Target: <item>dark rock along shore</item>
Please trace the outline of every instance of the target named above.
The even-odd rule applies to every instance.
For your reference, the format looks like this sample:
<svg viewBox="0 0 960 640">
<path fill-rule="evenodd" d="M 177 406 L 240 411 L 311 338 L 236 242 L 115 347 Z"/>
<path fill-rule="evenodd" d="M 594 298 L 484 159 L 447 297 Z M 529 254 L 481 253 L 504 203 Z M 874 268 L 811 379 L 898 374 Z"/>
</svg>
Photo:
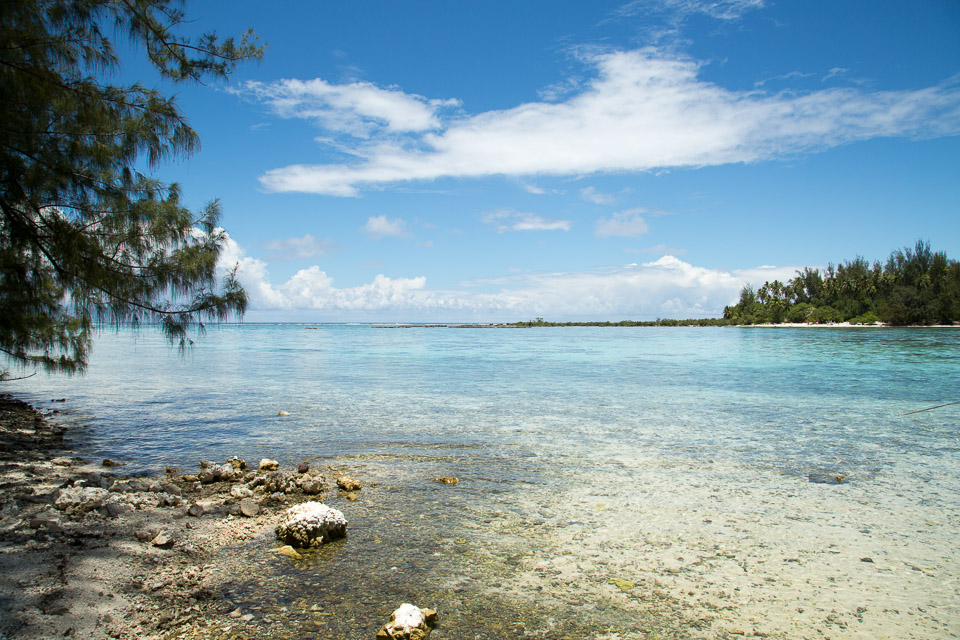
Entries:
<svg viewBox="0 0 960 640">
<path fill-rule="evenodd" d="M 63 429 L 48 423 L 42 414 L 21 401 L 0 396 L 0 593 L 0 637 L 5 639 L 51 637 L 114 638 L 218 637 L 237 639 L 259 637 L 255 627 L 243 628 L 270 614 L 244 612 L 221 595 L 226 582 L 214 559 L 216 548 L 241 542 L 272 526 L 291 505 L 320 498 L 327 487 L 320 473 L 244 470 L 242 461 L 231 460 L 220 466 L 202 461 L 200 474 L 215 468 L 217 475 L 208 473 L 201 484 L 197 475 L 181 475 L 171 469 L 161 478 L 124 478 L 115 463 L 87 464 L 63 454 Z M 371 635 L 383 620 L 370 620 Z"/>
</svg>

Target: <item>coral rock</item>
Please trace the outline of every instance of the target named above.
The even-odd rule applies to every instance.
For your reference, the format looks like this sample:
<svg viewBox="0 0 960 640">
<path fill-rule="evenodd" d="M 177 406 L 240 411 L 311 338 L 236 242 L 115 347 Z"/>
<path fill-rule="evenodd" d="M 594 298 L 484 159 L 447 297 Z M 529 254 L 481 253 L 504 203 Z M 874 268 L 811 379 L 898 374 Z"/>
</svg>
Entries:
<svg viewBox="0 0 960 640">
<path fill-rule="evenodd" d="M 268 474 L 264 480 L 263 484 L 265 491 L 271 493 L 281 492 L 285 493 L 292 489 L 295 485 L 294 478 L 291 474 L 279 471 L 275 471 Z"/>
<path fill-rule="evenodd" d="M 240 506 L 240 512 L 247 517 L 253 517 L 259 514 L 260 510 L 259 504 L 255 500 L 248 498 L 241 501 Z"/>
<path fill-rule="evenodd" d="M 422 640 L 428 637 L 431 628 L 436 622 L 437 612 L 430 609 L 423 609 L 408 603 L 404 603 L 391 614 L 390 622 L 384 625 L 376 635 L 377 640 Z"/>
<path fill-rule="evenodd" d="M 319 502 L 306 502 L 288 509 L 286 513 L 286 520 L 276 527 L 276 535 L 279 540 L 296 548 L 307 548 L 321 545 L 332 540 L 346 535 L 347 521 L 342 512 Z"/>
<path fill-rule="evenodd" d="M 346 476 L 343 476 L 337 479 L 337 484 L 339 488 L 345 491 L 357 491 L 361 489 L 361 483 L 358 481 Z"/>
<path fill-rule="evenodd" d="M 280 465 L 277 461 L 265 458 L 260 460 L 258 467 L 259 471 L 276 471 Z"/>
<path fill-rule="evenodd" d="M 61 489 L 55 494 L 54 505 L 58 510 L 74 513 L 81 513 L 100 508 L 103 504 L 105 499 L 109 494 L 106 489 L 91 487 L 70 487 Z"/>
</svg>

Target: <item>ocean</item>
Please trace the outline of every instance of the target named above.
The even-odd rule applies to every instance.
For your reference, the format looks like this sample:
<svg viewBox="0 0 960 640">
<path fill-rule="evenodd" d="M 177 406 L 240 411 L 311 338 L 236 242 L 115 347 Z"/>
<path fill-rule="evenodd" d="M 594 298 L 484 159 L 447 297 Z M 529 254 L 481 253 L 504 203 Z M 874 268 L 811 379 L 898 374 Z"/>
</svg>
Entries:
<svg viewBox="0 0 960 640">
<path fill-rule="evenodd" d="M 231 456 L 344 468 L 366 484 L 359 502 L 338 504 L 351 521 L 348 539 L 324 549 L 305 563 L 257 568 L 258 545 L 272 544 L 268 535 L 229 551 L 253 568 L 230 595 L 234 601 L 273 602 L 288 608 L 316 597 L 343 615 L 327 627 L 330 638 L 360 637 L 362 619 L 381 619 L 383 609 L 409 600 L 441 611 L 440 638 L 574 638 L 724 637 L 731 632 L 783 637 L 960 638 L 960 446 L 960 404 L 905 414 L 960 399 L 960 328 L 806 328 L 551 327 L 519 329 L 345 325 L 246 324 L 213 326 L 183 355 L 154 329 L 106 331 L 97 339 L 84 377 L 39 375 L 4 386 L 40 409 L 58 409 L 78 455 L 124 461 L 123 473 L 162 473 L 167 465 L 192 473 L 201 458 L 222 461 Z M 460 478 L 454 487 L 433 482 L 436 475 Z"/>
</svg>

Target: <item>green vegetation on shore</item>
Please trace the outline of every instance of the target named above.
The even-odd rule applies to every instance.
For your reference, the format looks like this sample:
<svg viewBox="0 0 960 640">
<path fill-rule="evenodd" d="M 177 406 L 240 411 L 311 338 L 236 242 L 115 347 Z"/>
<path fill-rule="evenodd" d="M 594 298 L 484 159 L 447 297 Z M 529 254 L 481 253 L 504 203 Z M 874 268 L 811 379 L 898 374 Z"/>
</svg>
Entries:
<svg viewBox="0 0 960 640">
<path fill-rule="evenodd" d="M 871 264 L 861 257 L 835 266 L 831 263 L 823 273 L 816 269 L 806 268 L 785 284 L 778 281 L 768 282 L 755 291 L 750 285 L 743 288 L 738 303 L 725 308 L 723 318 L 735 324 L 780 323 L 784 322 L 813 323 L 848 322 L 855 324 L 923 325 L 948 324 L 960 320 L 960 262 L 948 259 L 944 252 L 933 252 L 928 242 L 918 241 L 913 249 L 894 250 L 883 265 L 878 261 Z"/>
</svg>

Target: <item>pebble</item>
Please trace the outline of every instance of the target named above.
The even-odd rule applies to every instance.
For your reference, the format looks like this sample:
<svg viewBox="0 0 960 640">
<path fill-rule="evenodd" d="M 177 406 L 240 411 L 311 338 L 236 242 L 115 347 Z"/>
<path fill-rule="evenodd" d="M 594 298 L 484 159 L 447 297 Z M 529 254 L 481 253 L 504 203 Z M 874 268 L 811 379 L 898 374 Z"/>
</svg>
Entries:
<svg viewBox="0 0 960 640">
<path fill-rule="evenodd" d="M 244 516 L 253 517 L 259 514 L 260 510 L 260 505 L 254 500 L 249 498 L 241 501 L 240 506 L 240 511 Z"/>
<path fill-rule="evenodd" d="M 174 543 L 173 537 L 169 532 L 161 531 L 151 541 L 154 546 L 161 548 L 171 548 Z"/>
</svg>

